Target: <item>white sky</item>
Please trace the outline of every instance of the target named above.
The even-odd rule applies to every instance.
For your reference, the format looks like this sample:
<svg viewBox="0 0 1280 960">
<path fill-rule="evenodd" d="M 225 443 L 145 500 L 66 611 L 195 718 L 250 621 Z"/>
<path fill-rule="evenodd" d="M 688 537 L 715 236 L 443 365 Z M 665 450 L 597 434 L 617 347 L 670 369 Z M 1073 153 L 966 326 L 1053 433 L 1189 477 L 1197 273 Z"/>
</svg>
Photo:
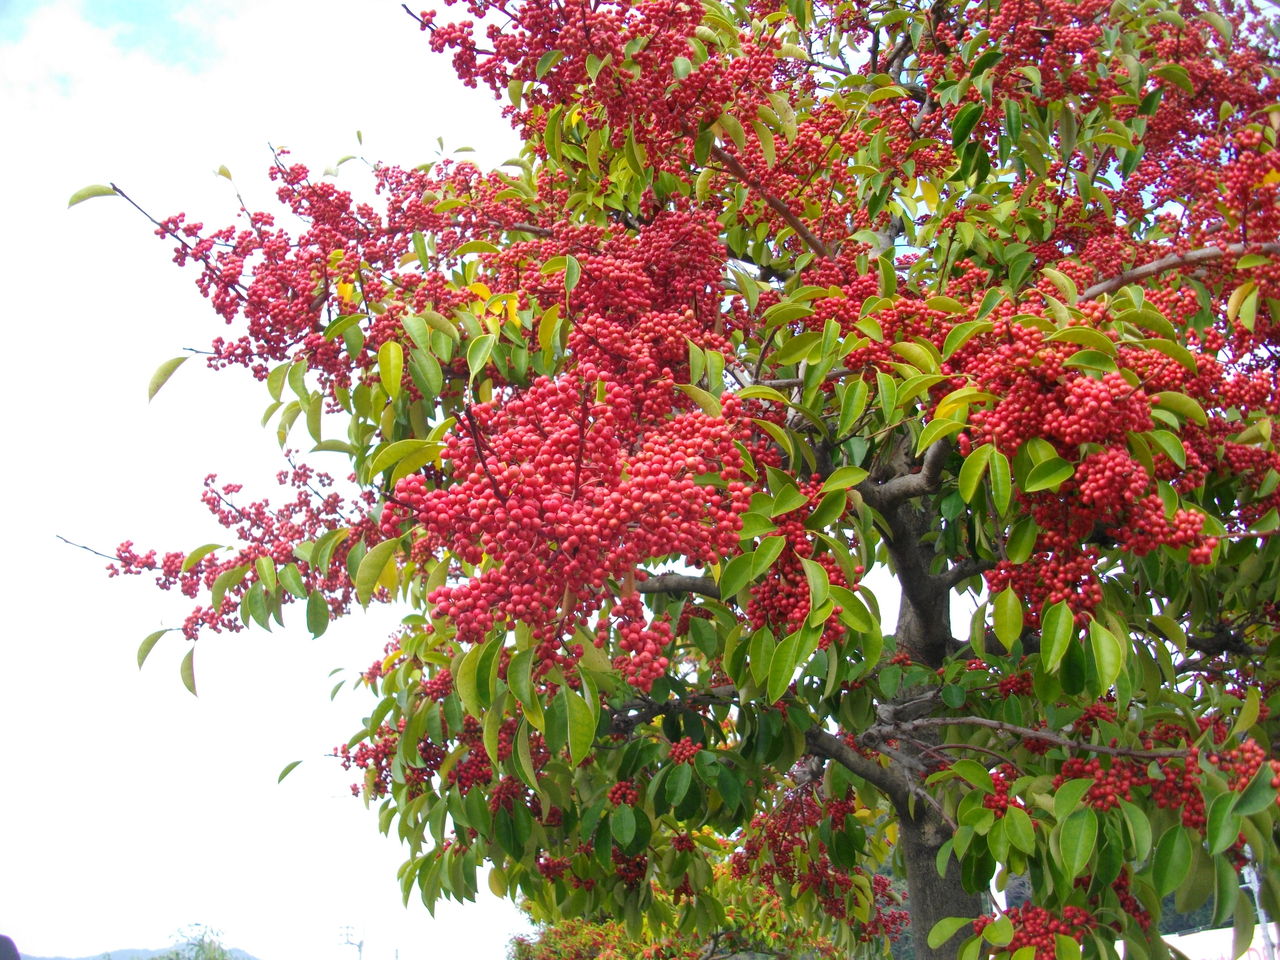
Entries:
<svg viewBox="0 0 1280 960">
<path fill-rule="evenodd" d="M 0 182 L 3 198 L 0 261 L 7 265 L 8 380 L 1 499 L 11 509 L 1 582 L 8 584 L 0 648 L 0 926 L 26 954 L 76 956 L 129 947 L 165 947 L 176 928 L 198 921 L 223 930 L 224 941 L 266 959 L 355 957 L 355 948 L 339 946 L 339 926 L 351 923 L 368 960 L 446 956 L 498 958 L 523 922 L 511 906 L 493 901 L 440 910 L 434 922 L 419 905 L 402 908 L 394 874 L 402 852 L 347 790 L 351 778 L 324 754 L 347 737 L 373 700 L 358 692 L 327 701 L 332 667 L 363 668 L 382 650 L 391 617 L 350 617 L 316 642 L 299 629 L 209 637 L 196 652 L 199 700 L 184 691 L 176 671 L 186 643 L 166 636 L 141 674 L 133 663 L 137 644 L 151 629 L 179 624 L 190 604 L 137 579 L 107 580 L 100 559 L 57 542 L 55 533 L 109 552 L 124 538 L 162 549 L 188 549 L 221 536 L 199 499 L 201 478 L 210 470 L 265 495 L 279 460 L 273 435 L 256 427 L 266 392 L 242 376 L 210 373 L 197 359 L 184 366 L 150 407 L 144 393 L 154 367 L 186 346 L 203 347 L 220 328 L 216 318 L 144 220 L 118 199 L 104 197 L 67 211 L 67 197 L 85 184 L 115 181 L 159 216 L 181 210 L 213 226 L 232 221 L 235 198 L 213 169 L 226 163 L 251 206 L 269 207 L 267 141 L 286 146 L 317 170 L 358 149 L 354 131 L 364 130 L 365 156 L 406 164 L 432 159 L 438 135 L 450 146 L 475 145 L 490 164 L 507 158 L 513 141 L 488 94 L 464 90 L 392 0 L 217 0 L 200 4 L 158 0 L 0 0 Z M 294 758 L 307 761 L 277 787 L 276 774 Z M 342 179 L 359 183 L 357 164 L 347 165 Z"/>
</svg>

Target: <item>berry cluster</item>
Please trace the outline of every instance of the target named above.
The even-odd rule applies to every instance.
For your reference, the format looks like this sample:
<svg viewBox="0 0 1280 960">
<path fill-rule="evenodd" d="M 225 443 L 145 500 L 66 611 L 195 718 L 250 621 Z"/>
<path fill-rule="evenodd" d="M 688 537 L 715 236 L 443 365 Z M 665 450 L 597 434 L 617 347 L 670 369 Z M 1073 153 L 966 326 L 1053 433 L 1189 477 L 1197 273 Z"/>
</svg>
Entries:
<svg viewBox="0 0 1280 960">
<path fill-rule="evenodd" d="M 1013 922 L 1014 936 L 1004 949 L 1013 954 L 1025 947 L 1033 947 L 1036 960 L 1053 960 L 1057 956 L 1055 937 L 1059 935 L 1070 937 L 1078 943 L 1082 943 L 1086 935 L 1096 926 L 1096 922 L 1090 913 L 1081 907 L 1064 906 L 1060 915 L 1056 916 L 1042 908 L 1028 904 L 1005 911 L 1005 915 Z M 993 915 L 978 917 L 974 922 L 974 932 L 979 933 L 996 919 Z"/>
</svg>

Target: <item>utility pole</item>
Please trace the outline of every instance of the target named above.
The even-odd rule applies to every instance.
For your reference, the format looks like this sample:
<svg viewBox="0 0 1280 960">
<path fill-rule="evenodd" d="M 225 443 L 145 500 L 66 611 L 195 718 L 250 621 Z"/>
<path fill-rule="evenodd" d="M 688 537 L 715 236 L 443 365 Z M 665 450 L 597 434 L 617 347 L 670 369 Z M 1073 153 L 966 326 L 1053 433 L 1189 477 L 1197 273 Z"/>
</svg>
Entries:
<svg viewBox="0 0 1280 960">
<path fill-rule="evenodd" d="M 358 960 L 363 960 L 363 948 L 364 944 L 363 940 L 357 941 L 353 939 L 353 928 L 350 924 L 340 928 L 344 938 L 341 942 L 344 945 L 350 945 L 357 948 Z"/>
</svg>

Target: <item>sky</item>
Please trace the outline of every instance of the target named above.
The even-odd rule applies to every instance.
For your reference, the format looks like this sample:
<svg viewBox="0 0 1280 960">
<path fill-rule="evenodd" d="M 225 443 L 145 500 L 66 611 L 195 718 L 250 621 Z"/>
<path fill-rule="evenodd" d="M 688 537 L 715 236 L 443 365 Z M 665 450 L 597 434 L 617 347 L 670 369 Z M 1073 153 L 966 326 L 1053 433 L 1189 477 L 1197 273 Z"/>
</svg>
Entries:
<svg viewBox="0 0 1280 960">
<path fill-rule="evenodd" d="M 196 649 L 197 699 L 185 692 L 177 671 L 186 643 L 169 634 L 139 672 L 135 649 L 151 630 L 179 624 L 191 604 L 138 578 L 108 580 L 104 560 L 56 540 L 59 535 L 108 553 L 129 538 L 142 549 L 187 550 L 223 533 L 198 500 L 205 474 L 246 483 L 246 494 L 270 494 L 280 455 L 272 432 L 257 427 L 265 389 L 237 373 L 213 374 L 197 360 L 185 364 L 150 405 L 145 387 L 158 364 L 217 336 L 222 325 L 142 217 L 117 198 L 99 198 L 67 210 L 69 195 L 87 184 L 115 182 L 158 216 L 181 210 L 213 226 L 234 221 L 235 193 L 213 170 L 226 164 L 251 207 L 270 208 L 268 143 L 290 146 L 296 159 L 320 170 L 351 152 L 410 166 L 436 157 L 438 136 L 451 148 L 470 144 L 489 165 L 514 154 L 514 140 L 489 94 L 462 89 L 401 8 L 389 0 L 205 0 L 0 0 L 0 190 L 4 199 L 0 251 L 8 292 L 4 432 L 10 439 L 0 479 L 7 547 L 0 554 L 6 599 L 0 647 L 0 925 L 26 955 L 75 957 L 130 947 L 164 947 L 185 924 L 202 923 L 221 931 L 223 941 L 267 960 L 356 957 L 339 932 L 349 924 L 366 960 L 456 955 L 499 958 L 524 921 L 512 906 L 493 900 L 440 908 L 433 920 L 416 901 L 403 908 L 394 874 L 404 855 L 349 790 L 352 777 L 325 755 L 354 731 L 373 699 L 346 689 L 330 703 L 331 669 L 362 670 L 378 655 L 395 620 L 391 610 L 346 618 L 316 641 L 299 628 L 208 637 Z M 358 163 L 344 165 L 340 182 L 363 185 Z M 304 761 L 284 783 L 275 782 L 286 762 Z"/>
</svg>

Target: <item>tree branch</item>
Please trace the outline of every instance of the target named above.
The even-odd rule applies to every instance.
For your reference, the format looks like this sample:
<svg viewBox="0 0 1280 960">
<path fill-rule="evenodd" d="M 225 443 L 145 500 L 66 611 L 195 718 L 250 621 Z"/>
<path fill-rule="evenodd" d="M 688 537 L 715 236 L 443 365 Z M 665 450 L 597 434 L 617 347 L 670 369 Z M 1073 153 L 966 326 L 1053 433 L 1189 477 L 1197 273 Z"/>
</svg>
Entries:
<svg viewBox="0 0 1280 960">
<path fill-rule="evenodd" d="M 1042 740 L 1062 747 L 1107 755 L 1145 759 L 1184 758 L 1189 754 L 1183 749 L 1164 749 L 1142 750 L 1079 741 L 1057 734 L 1045 729 L 1035 729 L 977 716 L 955 717 L 924 717 L 892 724 L 879 724 L 870 728 L 858 740 L 873 750 L 882 739 L 894 739 L 918 729 L 945 726 L 977 726 L 1011 734 L 1024 738 Z"/>
<path fill-rule="evenodd" d="M 925 454 L 922 466 L 918 473 L 900 474 L 883 483 L 875 483 L 870 477 L 855 487 L 871 506 L 883 513 L 902 503 L 917 497 L 936 492 L 940 484 L 942 467 L 951 452 L 951 445 L 949 439 L 943 439 L 930 446 Z"/>
<path fill-rule="evenodd" d="M 711 152 L 728 170 L 731 174 L 758 194 L 796 233 L 814 254 L 828 260 L 831 256 L 831 252 L 821 240 L 815 236 L 787 205 L 784 201 L 770 193 L 762 183 L 754 178 L 750 174 L 737 158 L 726 152 L 721 147 L 712 145 Z"/>
<path fill-rule="evenodd" d="M 969 578 L 992 569 L 996 566 L 996 561 L 992 559 L 981 559 L 970 557 L 965 557 L 949 569 L 940 574 L 938 578 L 941 585 L 946 589 L 950 589 Z"/>
<path fill-rule="evenodd" d="M 643 594 L 672 593 L 696 593 L 714 599 L 720 599 L 720 590 L 714 579 L 709 576 L 694 576 L 675 573 L 663 573 L 641 582 L 637 582 L 635 586 L 636 591 Z"/>
<path fill-rule="evenodd" d="M 895 803 L 905 803 L 909 793 L 907 783 L 893 771 L 866 757 L 837 737 L 819 727 L 810 727 L 805 734 L 807 749 L 815 755 L 832 760 L 876 787 Z"/>
<path fill-rule="evenodd" d="M 756 381 L 761 385 L 780 389 L 803 386 L 805 381 L 799 377 Z M 860 374 L 862 370 L 856 370 L 845 368 L 836 368 L 827 373 L 823 379 L 828 380 L 833 380 L 852 375 Z"/>
<path fill-rule="evenodd" d="M 1190 251 L 1184 254 L 1173 254 L 1123 272 L 1116 276 L 1088 287 L 1080 296 L 1080 300 L 1090 300 L 1102 295 L 1113 292 L 1130 283 L 1142 280 L 1170 269 L 1216 261 L 1228 255 L 1238 256 L 1246 252 L 1256 252 L 1275 256 L 1280 254 L 1280 243 L 1267 243 L 1256 245 L 1239 243 L 1220 247 L 1208 247 Z"/>
</svg>

